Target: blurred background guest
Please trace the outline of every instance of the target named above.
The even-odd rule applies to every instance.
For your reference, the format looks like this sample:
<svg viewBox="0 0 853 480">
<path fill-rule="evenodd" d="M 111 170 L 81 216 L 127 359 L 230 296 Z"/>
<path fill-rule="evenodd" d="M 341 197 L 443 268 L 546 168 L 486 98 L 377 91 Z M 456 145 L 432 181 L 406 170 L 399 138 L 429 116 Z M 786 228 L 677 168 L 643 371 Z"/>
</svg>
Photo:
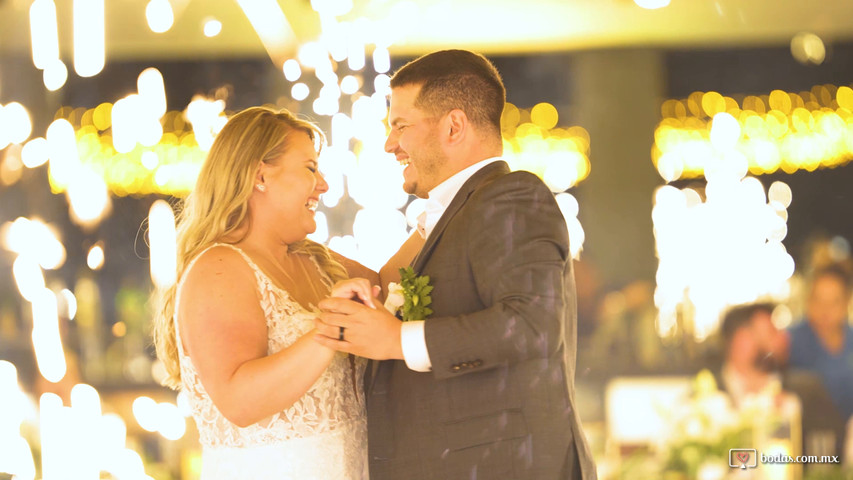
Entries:
<svg viewBox="0 0 853 480">
<path fill-rule="evenodd" d="M 837 408 L 845 420 L 853 416 L 853 331 L 848 321 L 848 309 L 850 301 L 850 278 L 848 272 L 839 266 L 833 265 L 817 271 L 814 276 L 806 307 L 806 319 L 790 329 L 790 352 L 789 363 L 790 367 L 814 372 L 821 377 Z"/>
<path fill-rule="evenodd" d="M 779 372 L 779 353 L 784 346 L 785 338 L 775 327 L 772 322 L 773 305 L 766 303 L 736 306 L 727 312 L 722 322 L 721 333 L 724 344 L 724 358 L 718 383 L 721 389 L 727 392 L 736 407 L 742 405 L 749 396 L 768 394 L 775 395 L 782 392 L 782 377 Z"/>
<path fill-rule="evenodd" d="M 778 406 L 793 400 L 798 403 L 801 419 L 801 447 L 804 455 L 836 455 L 843 451 L 844 422 L 820 376 L 816 373 L 795 368 L 783 368 L 789 345 L 786 333 L 775 326 L 772 320 L 775 305 L 771 303 L 757 303 L 733 307 L 724 316 L 721 331 L 724 342 L 724 359 L 717 385 L 729 396 L 737 409 L 753 397 L 764 395 L 772 396 Z"/>
</svg>

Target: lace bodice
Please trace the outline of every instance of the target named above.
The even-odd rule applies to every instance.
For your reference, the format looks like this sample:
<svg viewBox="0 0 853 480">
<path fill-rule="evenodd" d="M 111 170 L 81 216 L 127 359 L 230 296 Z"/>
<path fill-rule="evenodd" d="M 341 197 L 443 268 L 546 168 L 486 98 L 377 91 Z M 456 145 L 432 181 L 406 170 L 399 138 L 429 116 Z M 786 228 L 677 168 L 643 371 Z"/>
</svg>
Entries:
<svg viewBox="0 0 853 480">
<path fill-rule="evenodd" d="M 352 428 L 353 423 L 364 424 L 364 395 L 362 381 L 366 360 L 338 352 L 330 365 L 311 388 L 290 407 L 248 427 L 242 428 L 228 421 L 211 401 L 195 369 L 191 358 L 184 353 L 181 342 L 176 313 L 175 320 L 183 389 L 189 397 L 192 412 L 198 428 L 202 445 L 206 447 L 247 447 L 267 445 Z M 286 348 L 312 329 L 316 312 L 306 310 L 284 290 L 276 286 L 241 249 L 228 244 L 215 244 L 232 248 L 240 253 L 255 273 L 261 306 L 265 315 L 268 331 L 268 355 Z M 186 274 L 206 249 L 189 264 L 178 286 L 177 299 Z M 329 288 L 331 281 L 321 269 L 321 277 Z"/>
</svg>

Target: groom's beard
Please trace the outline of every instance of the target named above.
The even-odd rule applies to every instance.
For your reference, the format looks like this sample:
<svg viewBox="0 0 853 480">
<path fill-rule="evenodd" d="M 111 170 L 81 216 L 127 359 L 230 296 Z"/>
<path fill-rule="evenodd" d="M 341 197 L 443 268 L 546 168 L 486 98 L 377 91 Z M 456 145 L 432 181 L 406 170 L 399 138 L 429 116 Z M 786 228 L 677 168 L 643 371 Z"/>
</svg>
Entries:
<svg viewBox="0 0 853 480">
<path fill-rule="evenodd" d="M 414 178 L 408 179 L 404 171 L 404 183 L 403 188 L 405 192 L 425 199 L 429 197 L 429 192 L 445 179 L 440 177 L 449 160 L 442 150 L 437 137 L 432 135 L 422 146 L 413 152 L 406 152 L 410 155 L 408 167 Z"/>
</svg>

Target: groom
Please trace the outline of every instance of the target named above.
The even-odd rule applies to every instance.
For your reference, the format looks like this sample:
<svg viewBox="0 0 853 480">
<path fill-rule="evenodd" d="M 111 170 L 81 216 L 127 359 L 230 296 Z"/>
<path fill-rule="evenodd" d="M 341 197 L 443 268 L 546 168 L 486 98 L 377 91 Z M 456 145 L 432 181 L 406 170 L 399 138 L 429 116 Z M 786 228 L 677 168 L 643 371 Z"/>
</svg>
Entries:
<svg viewBox="0 0 853 480">
<path fill-rule="evenodd" d="M 382 361 L 367 381 L 368 427 L 371 479 L 595 479 L 596 473 L 575 406 L 576 304 L 567 226 L 550 190 L 535 176 L 526 172 L 512 172 L 502 158 L 501 115 L 505 102 L 505 89 L 496 68 L 482 55 L 450 49 L 423 56 L 400 69 L 391 80 L 390 133 L 385 146 L 405 167 L 404 190 L 428 200 L 423 228 L 425 243 L 410 264 L 418 275 L 430 276 L 433 315 L 419 321 L 402 322 L 382 308 L 374 309 L 350 300 L 333 298 L 322 301 L 318 341 L 338 350 Z"/>
</svg>

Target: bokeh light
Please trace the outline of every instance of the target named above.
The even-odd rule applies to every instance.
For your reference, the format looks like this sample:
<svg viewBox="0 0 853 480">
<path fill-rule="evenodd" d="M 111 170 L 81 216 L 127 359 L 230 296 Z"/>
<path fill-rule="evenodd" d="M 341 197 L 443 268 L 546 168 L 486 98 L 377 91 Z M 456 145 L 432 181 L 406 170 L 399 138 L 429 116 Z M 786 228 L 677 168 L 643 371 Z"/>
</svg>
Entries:
<svg viewBox="0 0 853 480">
<path fill-rule="evenodd" d="M 283 63 L 283 73 L 285 77 L 288 81 L 295 82 L 300 78 L 301 74 L 301 69 L 300 65 L 298 61 L 293 59 L 289 59 Z"/>
<path fill-rule="evenodd" d="M 22 163 L 28 168 L 35 168 L 45 164 L 48 160 L 49 151 L 46 139 L 38 137 L 27 142 L 22 149 Z"/>
<path fill-rule="evenodd" d="M 171 29 L 174 22 L 174 13 L 171 4 L 168 0 L 150 0 L 146 7 L 146 17 L 148 25 L 152 32 L 157 33 L 164 33 Z"/>
<path fill-rule="evenodd" d="M 787 234 L 786 209 L 791 200 L 791 188 L 782 182 L 773 182 L 766 197 L 764 187 L 758 179 L 748 176 L 733 162 L 724 162 L 707 180 L 703 195 L 691 188 L 680 189 L 670 185 L 661 186 L 655 194 L 652 216 L 659 264 L 656 279 L 655 303 L 659 310 L 658 333 L 662 336 L 674 335 L 679 324 L 698 341 L 703 341 L 716 330 L 722 313 L 731 306 L 762 300 L 781 301 L 789 294 L 788 281 L 794 273 L 794 261 L 782 243 Z M 681 314 L 680 324 L 675 318 Z"/>
<path fill-rule="evenodd" d="M 32 121 L 29 113 L 23 105 L 17 102 L 12 102 L 4 106 L 0 104 L 0 128 L 3 132 L 0 136 L 0 149 L 4 148 L 8 143 L 17 144 L 22 144 L 29 138 L 32 132 Z"/>
<path fill-rule="evenodd" d="M 92 270 L 100 270 L 103 266 L 105 259 L 105 253 L 102 245 L 99 243 L 90 248 L 87 255 L 87 263 L 88 267 Z"/>
<path fill-rule="evenodd" d="M 157 200 L 152 204 L 149 214 L 149 240 L 151 253 L 150 262 L 150 270 L 153 283 L 159 287 L 164 288 L 174 284 L 177 267 L 176 225 L 174 213 L 170 205 L 163 200 Z"/>
<path fill-rule="evenodd" d="M 813 171 L 818 168 L 830 168 L 846 164 L 853 158 L 853 117 L 849 113 L 853 107 L 853 90 L 849 86 L 817 85 L 808 92 L 789 92 L 774 90 L 764 96 L 744 96 L 738 100 L 715 92 L 694 92 L 686 100 L 669 99 L 662 104 L 661 111 L 663 118 L 656 128 L 652 159 L 661 176 L 668 182 L 683 179 L 712 175 L 714 167 L 722 162 L 744 162 L 748 173 L 756 175 L 771 173 L 781 170 L 787 173 L 803 170 Z"/>
<path fill-rule="evenodd" d="M 105 65 L 105 29 L 105 0 L 73 0 L 73 7 L 74 70 L 81 77 L 93 77 L 102 71 Z"/>
<path fill-rule="evenodd" d="M 43 71 L 43 80 L 46 88 L 50 91 L 56 91 L 64 86 L 68 77 L 68 71 L 66 66 L 60 59 L 54 59 L 47 64 Z"/>
<path fill-rule="evenodd" d="M 41 70 L 45 70 L 54 62 L 59 60 L 58 24 L 56 6 L 52 0 L 34 0 L 29 9 L 31 41 L 34 65 Z"/>
<path fill-rule="evenodd" d="M 205 36 L 209 38 L 216 37 L 221 33 L 222 29 L 222 24 L 219 20 L 215 19 L 208 19 L 204 22 L 203 31 Z"/>
<path fill-rule="evenodd" d="M 304 83 L 299 82 L 292 87 L 291 94 L 294 100 L 301 101 L 306 99 L 310 93 L 309 87 Z"/>
<path fill-rule="evenodd" d="M 791 41 L 790 47 L 792 55 L 798 62 L 808 65 L 819 65 L 823 63 L 826 57 L 826 48 L 822 39 L 813 33 L 801 32 L 794 36 Z"/>
<path fill-rule="evenodd" d="M 670 4 L 670 0 L 634 0 L 637 5 L 645 9 L 657 9 L 665 7 Z"/>
</svg>

